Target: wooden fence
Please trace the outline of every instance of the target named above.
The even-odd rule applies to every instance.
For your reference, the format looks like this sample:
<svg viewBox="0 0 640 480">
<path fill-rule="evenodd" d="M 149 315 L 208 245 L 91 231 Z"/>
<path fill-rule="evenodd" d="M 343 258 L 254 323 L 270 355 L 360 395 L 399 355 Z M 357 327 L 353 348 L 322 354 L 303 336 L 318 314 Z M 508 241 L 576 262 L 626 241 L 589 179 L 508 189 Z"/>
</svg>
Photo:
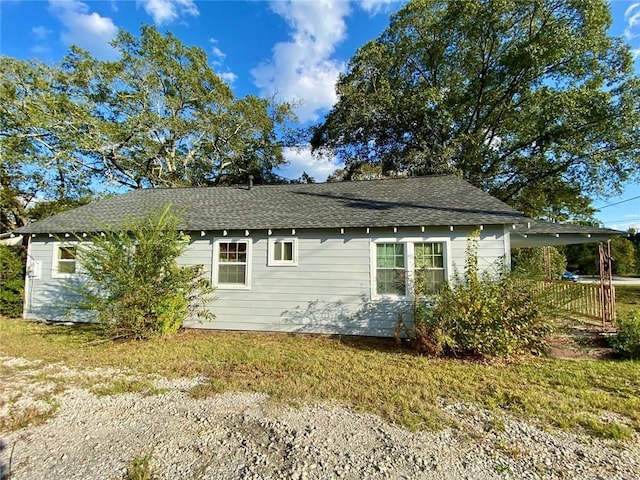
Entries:
<svg viewBox="0 0 640 480">
<path fill-rule="evenodd" d="M 605 286 L 603 291 L 600 284 L 576 283 L 561 281 L 539 281 L 535 286 L 536 293 L 544 297 L 547 302 L 552 306 L 570 313 L 590 318 L 602 320 L 603 324 L 615 322 L 615 292 L 613 284 L 609 287 Z"/>
</svg>

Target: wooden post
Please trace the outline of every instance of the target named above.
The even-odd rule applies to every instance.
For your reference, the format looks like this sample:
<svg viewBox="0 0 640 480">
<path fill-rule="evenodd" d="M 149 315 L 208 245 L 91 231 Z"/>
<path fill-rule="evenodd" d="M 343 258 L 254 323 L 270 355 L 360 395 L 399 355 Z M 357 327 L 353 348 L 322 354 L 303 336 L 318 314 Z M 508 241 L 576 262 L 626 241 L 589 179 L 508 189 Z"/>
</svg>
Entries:
<svg viewBox="0 0 640 480">
<path fill-rule="evenodd" d="M 600 296 L 601 310 L 602 326 L 612 325 L 615 320 L 615 291 L 612 282 L 611 253 L 610 241 L 607 241 L 606 246 L 602 243 L 599 244 L 600 285 Z"/>
</svg>

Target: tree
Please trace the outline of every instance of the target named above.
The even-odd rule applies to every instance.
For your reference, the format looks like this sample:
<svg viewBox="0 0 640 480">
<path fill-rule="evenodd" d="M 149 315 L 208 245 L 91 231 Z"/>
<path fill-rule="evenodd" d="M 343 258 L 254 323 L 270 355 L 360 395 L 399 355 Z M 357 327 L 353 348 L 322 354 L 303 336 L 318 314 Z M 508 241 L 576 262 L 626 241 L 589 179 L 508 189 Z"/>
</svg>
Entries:
<svg viewBox="0 0 640 480">
<path fill-rule="evenodd" d="M 337 83 L 338 101 L 323 122 L 311 130 L 311 144 L 314 152 L 334 154 L 346 164 L 347 176 L 357 174 L 362 165 L 379 164 L 384 174 L 405 172 L 411 175 L 455 173 L 528 214 L 562 220 L 572 214 L 591 214 L 589 194 L 616 190 L 625 179 L 640 177 L 640 81 L 634 74 L 630 48 L 620 39 L 607 36 L 612 20 L 605 0 L 533 0 L 529 2 L 489 0 L 413 0 L 391 17 L 390 25 L 381 35 L 358 50 Z"/>
<path fill-rule="evenodd" d="M 78 285 L 69 285 L 80 294 L 78 308 L 96 312 L 97 318 L 105 333 L 114 338 L 147 339 L 156 336 L 174 333 L 181 327 L 185 318 L 192 315 L 210 319 L 214 316 L 203 307 L 213 291 L 201 265 L 181 266 L 175 261 L 187 248 L 189 237 L 177 230 L 178 218 L 172 213 L 170 205 L 165 205 L 161 210 L 152 213 L 147 219 L 127 221 L 122 229 L 106 231 L 104 235 L 95 235 L 79 249 L 78 259 L 85 274 L 85 281 Z"/>
<path fill-rule="evenodd" d="M 25 204 L 34 197 L 55 200 L 84 198 L 96 189 L 121 188 L 197 186 L 245 182 L 250 174 L 262 184 L 276 179 L 273 170 L 284 162 L 279 134 L 285 133 L 281 125 L 292 116 L 290 106 L 251 96 L 235 98 L 230 88 L 210 67 L 205 52 L 199 48 L 186 46 L 170 33 L 163 35 L 151 26 L 142 26 L 140 38 L 121 30 L 112 45 L 120 52 L 120 59 L 111 62 L 99 61 L 83 50 L 73 46 L 60 65 L 50 66 L 36 62 L 2 57 L 0 63 L 0 152 L 3 158 L 0 174 L 3 213 L 8 219 L 5 223 L 19 226 Z"/>
<path fill-rule="evenodd" d="M 623 275 L 633 275 L 637 273 L 636 256 L 636 250 L 633 243 L 628 239 L 621 237 L 613 237 L 611 240 L 612 269 L 614 274 Z"/>
</svg>

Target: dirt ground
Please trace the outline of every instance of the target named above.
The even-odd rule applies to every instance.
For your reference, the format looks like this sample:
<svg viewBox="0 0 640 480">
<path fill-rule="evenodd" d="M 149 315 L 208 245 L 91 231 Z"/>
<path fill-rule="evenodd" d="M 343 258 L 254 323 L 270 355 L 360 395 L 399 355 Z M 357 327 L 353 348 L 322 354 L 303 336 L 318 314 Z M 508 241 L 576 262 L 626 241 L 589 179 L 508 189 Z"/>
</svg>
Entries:
<svg viewBox="0 0 640 480">
<path fill-rule="evenodd" d="M 615 354 L 614 350 L 609 347 L 608 337 L 615 333 L 615 329 L 611 326 L 603 327 L 601 322 L 596 320 L 569 318 L 562 318 L 557 320 L 555 332 L 549 339 L 549 355 L 556 358 L 569 359 L 598 359 L 613 358 Z"/>
</svg>

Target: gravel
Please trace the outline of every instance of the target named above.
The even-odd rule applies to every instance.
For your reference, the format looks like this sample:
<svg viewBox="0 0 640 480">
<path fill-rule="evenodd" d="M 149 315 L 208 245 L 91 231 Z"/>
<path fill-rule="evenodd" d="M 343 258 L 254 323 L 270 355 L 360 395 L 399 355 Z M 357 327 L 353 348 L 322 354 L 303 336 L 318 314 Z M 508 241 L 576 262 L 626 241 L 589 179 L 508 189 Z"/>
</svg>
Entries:
<svg viewBox="0 0 640 480">
<path fill-rule="evenodd" d="M 42 407 L 42 393 L 52 395 L 44 404 L 58 406 L 52 417 L 43 424 L 29 426 L 4 435 L 0 443 L 0 475 L 11 473 L 11 480 L 30 479 L 122 479 L 130 460 L 148 455 L 158 479 L 318 479 L 333 478 L 356 479 L 556 479 L 640 479 L 640 439 L 638 435 L 625 442 L 600 440 L 577 433 L 548 430 L 505 414 L 500 416 L 471 405 L 441 402 L 442 409 L 456 421 L 456 428 L 414 433 L 387 423 L 377 416 L 355 413 L 338 405 L 325 403 L 294 408 L 271 400 L 267 395 L 241 392 L 222 394 L 199 400 L 190 397 L 188 391 L 203 379 L 171 380 L 155 377 L 155 386 L 164 393 L 149 395 L 129 393 L 97 397 L 86 388 L 70 387 L 56 393 L 56 378 L 94 378 L 96 382 L 131 375 L 117 370 L 75 370 L 59 365 L 51 366 L 4 358 L 0 364 L 11 369 L 10 375 L 1 375 L 0 418 L 8 413 L 8 403 L 15 408 Z"/>
</svg>

